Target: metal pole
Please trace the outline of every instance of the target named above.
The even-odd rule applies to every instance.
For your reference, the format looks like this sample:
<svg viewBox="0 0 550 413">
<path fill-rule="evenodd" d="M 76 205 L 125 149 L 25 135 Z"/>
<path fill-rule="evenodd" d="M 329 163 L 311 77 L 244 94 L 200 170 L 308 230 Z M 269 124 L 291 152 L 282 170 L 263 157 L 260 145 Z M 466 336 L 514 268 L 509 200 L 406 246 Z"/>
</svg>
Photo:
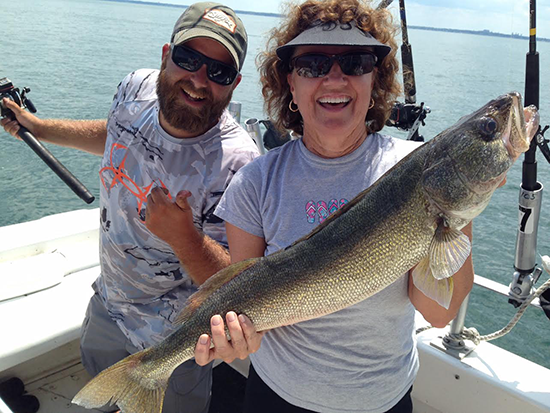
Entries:
<svg viewBox="0 0 550 413">
<path fill-rule="evenodd" d="M 536 281 L 532 275 L 536 268 L 536 255 L 538 226 L 542 202 L 543 185 L 537 181 L 537 164 L 536 159 L 537 137 L 531 141 L 529 150 L 525 153 L 522 172 L 522 182 L 520 187 L 519 204 L 519 223 L 517 233 L 516 245 L 513 280 L 510 285 L 509 302 L 518 308 L 529 295 L 533 285 Z M 529 51 L 526 56 L 525 101 L 525 106 L 534 105 L 539 108 L 539 56 L 536 50 L 536 0 L 530 0 L 530 23 Z"/>
<path fill-rule="evenodd" d="M 450 334 L 462 334 L 464 329 L 465 321 L 469 299 L 469 293 L 462 303 L 460 307 L 456 317 L 452 322 L 450 328 Z"/>
<path fill-rule="evenodd" d="M 261 154 L 265 154 L 266 151 L 263 142 L 260 127 L 260 121 L 255 118 L 250 118 L 245 121 L 245 128 L 258 147 Z"/>
</svg>

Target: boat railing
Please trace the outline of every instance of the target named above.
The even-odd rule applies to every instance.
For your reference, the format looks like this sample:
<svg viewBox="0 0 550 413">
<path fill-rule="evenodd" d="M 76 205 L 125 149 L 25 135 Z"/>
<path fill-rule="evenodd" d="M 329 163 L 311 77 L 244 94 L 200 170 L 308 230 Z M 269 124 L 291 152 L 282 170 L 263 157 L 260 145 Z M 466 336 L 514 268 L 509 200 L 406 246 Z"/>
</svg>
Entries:
<svg viewBox="0 0 550 413">
<path fill-rule="evenodd" d="M 474 350 L 481 341 L 494 339 L 502 336 L 508 333 L 515 325 L 519 320 L 528 306 L 532 306 L 542 308 L 538 297 L 527 299 L 518 309 L 517 313 L 507 326 L 493 334 L 482 336 L 478 333 L 476 329 L 469 329 L 465 327 L 465 323 L 470 293 L 464 300 L 455 318 L 451 323 L 448 331 L 446 335 L 442 337 L 438 337 L 431 342 L 431 345 L 460 360 L 464 358 Z M 474 284 L 488 290 L 510 298 L 510 288 L 497 282 L 475 274 L 474 280 Z M 547 287 L 548 281 L 536 292 L 540 294 L 543 289 Z M 418 329 L 419 332 L 426 328 Z"/>
<path fill-rule="evenodd" d="M 474 284 L 490 291 L 492 291 L 504 296 L 510 297 L 509 292 L 509 287 L 497 282 L 479 275 L 475 275 Z M 540 302 L 539 298 L 535 298 L 529 305 L 536 307 L 541 308 Z"/>
</svg>

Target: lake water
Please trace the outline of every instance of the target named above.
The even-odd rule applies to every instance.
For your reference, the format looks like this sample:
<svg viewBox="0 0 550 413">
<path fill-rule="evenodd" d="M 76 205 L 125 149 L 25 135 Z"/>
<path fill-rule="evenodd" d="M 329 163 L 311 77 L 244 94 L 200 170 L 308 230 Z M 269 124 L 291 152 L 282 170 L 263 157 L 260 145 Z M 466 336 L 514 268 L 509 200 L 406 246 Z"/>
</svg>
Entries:
<svg viewBox="0 0 550 413">
<path fill-rule="evenodd" d="M 0 34 L 0 77 L 8 77 L 16 87 L 31 87 L 29 97 L 38 109 L 37 115 L 46 118 L 95 119 L 106 118 L 117 85 L 126 74 L 138 68 L 156 68 L 160 66 L 162 45 L 169 40 L 173 26 L 183 8 L 123 3 L 96 0 L 0 0 L 2 19 Z M 527 40 L 512 39 L 409 29 L 409 40 L 413 48 L 418 100 L 432 108 L 420 133 L 429 139 L 496 96 L 514 90 L 524 92 Z M 88 206 L 71 192 L 27 146 L 1 131 L 0 136 L 0 226 L 14 224 L 73 209 L 98 207 L 98 200 Z M 521 158 L 509 173 L 507 184 L 496 192 L 489 206 L 474 222 L 474 262 L 476 273 L 507 285 L 512 278 L 518 215 L 518 201 L 521 167 Z M 265 33 L 279 22 L 277 18 L 242 14 L 249 35 L 249 52 L 243 71 L 243 80 L 235 92 L 233 99 L 242 103 L 242 122 L 250 117 L 265 118 L 255 62 L 256 53 L 265 46 Z M 550 322 L 540 310 L 531 307 L 511 334 L 492 342 L 550 368 Z M 505 297 L 474 287 L 466 320 L 467 326 L 475 327 L 484 335 L 503 327 L 516 312 Z M 50 150 L 97 197 L 99 193 L 98 157 L 49 145 Z M 550 123 L 550 43 L 539 42 L 541 81 L 540 113 L 542 125 Z M 540 255 L 550 254 L 550 208 L 547 200 L 543 200 L 537 251 Z M 539 152 L 538 158 L 539 182 L 550 186 L 550 167 Z M 403 137 L 403 133 L 387 127 L 385 133 Z M 541 279 L 546 280 L 549 274 L 544 273 Z"/>
</svg>

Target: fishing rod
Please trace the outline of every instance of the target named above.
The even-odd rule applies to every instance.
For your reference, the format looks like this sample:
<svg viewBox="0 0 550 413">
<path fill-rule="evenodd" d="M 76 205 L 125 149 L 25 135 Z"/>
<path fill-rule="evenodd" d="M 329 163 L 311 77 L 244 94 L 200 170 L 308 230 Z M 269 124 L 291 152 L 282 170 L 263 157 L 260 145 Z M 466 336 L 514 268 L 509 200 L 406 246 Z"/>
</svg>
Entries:
<svg viewBox="0 0 550 413">
<path fill-rule="evenodd" d="M 399 2 L 401 23 L 402 37 L 401 53 L 404 87 L 405 103 L 410 104 L 416 104 L 416 85 L 414 73 L 414 68 L 412 52 L 412 47 L 409 42 L 406 16 L 405 1 L 401 0 Z"/>
<path fill-rule="evenodd" d="M 510 285 L 509 296 L 509 302 L 517 308 L 531 294 L 533 286 L 538 280 L 542 272 L 541 268 L 537 267 L 536 260 L 537 234 L 542 201 L 543 185 L 537 181 L 537 171 L 536 150 L 538 146 L 546 158 L 550 163 L 550 151 L 547 145 L 548 141 L 544 139 L 544 132 L 548 129 L 547 125 L 542 132 L 540 126 L 531 142 L 529 150 L 525 153 L 522 168 L 522 181 L 520 186 L 519 203 L 519 223 L 517 231 L 513 279 Z M 530 0 L 530 11 L 529 50 L 526 56 L 526 68 L 524 106 L 534 105 L 539 109 L 539 87 L 540 83 L 539 54 L 536 49 L 536 0 Z"/>
<path fill-rule="evenodd" d="M 388 7 L 393 1 L 394 0 L 382 0 L 377 7 L 377 9 L 383 9 Z"/>
<path fill-rule="evenodd" d="M 73 192 L 88 204 L 92 203 L 95 198 L 83 184 L 62 164 L 42 144 L 29 130 L 21 125 L 17 134 L 48 166 Z M 31 113 L 35 113 L 36 109 L 33 103 L 26 97 L 26 93 L 30 92 L 30 89 L 25 87 L 22 91 L 14 87 L 12 82 L 7 78 L 0 78 L 0 117 L 5 118 L 15 119 L 13 112 L 1 103 L 2 98 L 7 98 L 12 100 L 24 109 L 28 109 Z"/>
<path fill-rule="evenodd" d="M 399 129 L 409 131 L 407 140 L 419 141 L 421 142 L 425 140 L 418 132 L 420 124 L 425 125 L 424 120 L 426 116 L 431 110 L 425 106 L 423 101 L 419 106 L 416 102 L 416 83 L 414 73 L 414 67 L 412 53 L 412 47 L 409 42 L 408 31 L 406 17 L 405 0 L 399 0 L 402 37 L 401 54 L 405 103 L 397 102 L 392 109 L 387 125 L 395 127 Z M 382 0 L 378 8 L 386 7 L 391 4 L 392 0 Z"/>
</svg>

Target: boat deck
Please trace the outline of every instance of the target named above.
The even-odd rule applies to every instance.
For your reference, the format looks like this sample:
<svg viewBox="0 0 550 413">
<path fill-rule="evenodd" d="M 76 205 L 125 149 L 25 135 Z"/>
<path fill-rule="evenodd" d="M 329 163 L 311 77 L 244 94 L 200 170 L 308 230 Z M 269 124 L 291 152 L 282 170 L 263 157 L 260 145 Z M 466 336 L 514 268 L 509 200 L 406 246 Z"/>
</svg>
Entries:
<svg viewBox="0 0 550 413">
<path fill-rule="evenodd" d="M 88 382 L 91 378 L 84 368 L 81 363 L 77 363 L 51 375 L 26 386 L 27 393 L 36 396 L 40 403 L 40 407 L 39 412 L 49 413 L 58 412 L 82 413 L 89 412 L 101 412 L 98 410 L 92 409 L 88 409 L 72 404 L 71 401 L 74 396 L 80 389 L 83 383 Z"/>
<path fill-rule="evenodd" d="M 88 301 L 93 292 L 91 285 L 99 274 L 97 210 L 80 210 L 48 217 L 37 221 L 0 228 L 0 314 L 2 339 L 0 343 L 0 382 L 17 376 L 25 383 L 27 392 L 39 398 L 41 407 L 38 413 L 90 412 L 71 403 L 72 397 L 90 378 L 80 364 L 79 344 L 80 328 Z M 486 342 L 482 342 L 467 358 L 459 360 L 433 346 L 449 329 L 429 329 L 417 335 L 420 361 L 420 370 L 414 385 L 413 398 L 415 413 L 484 413 L 488 412 L 513 413 L 550 413 L 550 370 Z M 247 365 L 239 367 L 241 374 L 224 364 L 215 367 L 210 413 L 232 413 L 241 411 Z M 425 320 L 418 314 L 417 327 L 426 326 Z M 12 413 L 3 407 L 0 402 L 0 413 Z"/>
<path fill-rule="evenodd" d="M 91 378 L 80 362 L 75 362 L 58 371 L 27 384 L 25 388 L 25 394 L 36 396 L 40 404 L 39 413 L 102 413 L 97 409 L 87 409 L 71 403 L 72 398 Z M 246 382 L 246 377 L 225 363 L 220 363 L 214 369 L 214 373 L 211 403 L 209 413 L 238 413 L 242 412 L 243 401 Z M 9 411 L 4 411 L 0 405 L 0 413 L 12 413 Z"/>
</svg>

